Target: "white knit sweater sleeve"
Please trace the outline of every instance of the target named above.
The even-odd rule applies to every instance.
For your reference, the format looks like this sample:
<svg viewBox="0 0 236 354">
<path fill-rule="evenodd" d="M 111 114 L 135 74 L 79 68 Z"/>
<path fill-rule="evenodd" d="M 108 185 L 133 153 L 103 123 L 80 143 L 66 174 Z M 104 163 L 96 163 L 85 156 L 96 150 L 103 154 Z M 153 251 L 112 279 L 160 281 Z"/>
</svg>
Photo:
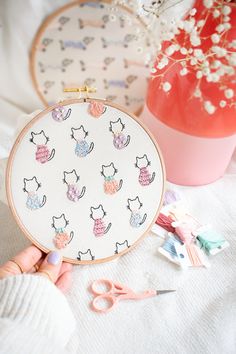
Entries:
<svg viewBox="0 0 236 354">
<path fill-rule="evenodd" d="M 26 354 L 59 353 L 67 353 L 65 348 L 71 336 L 75 329 L 75 320 L 68 303 L 63 294 L 48 280 L 41 276 L 25 274 L 26 275 L 11 276 L 0 281 L 0 354 L 17 354 L 22 353 Z"/>
</svg>

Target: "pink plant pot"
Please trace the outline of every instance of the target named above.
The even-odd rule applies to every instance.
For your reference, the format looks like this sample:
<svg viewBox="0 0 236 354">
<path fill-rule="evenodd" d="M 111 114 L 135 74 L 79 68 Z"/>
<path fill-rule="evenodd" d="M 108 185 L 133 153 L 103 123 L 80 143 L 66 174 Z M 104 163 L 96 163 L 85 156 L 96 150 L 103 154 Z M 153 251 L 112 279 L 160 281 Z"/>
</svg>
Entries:
<svg viewBox="0 0 236 354">
<path fill-rule="evenodd" d="M 152 114 L 146 106 L 140 116 L 141 121 L 146 125 L 155 137 L 160 148 L 165 162 L 167 179 L 169 181 L 176 184 L 192 186 L 202 185 L 210 183 L 222 177 L 230 161 L 236 145 L 236 134 L 230 136 L 219 138 L 198 137 L 181 132 L 170 127 L 165 124 Z"/>
</svg>

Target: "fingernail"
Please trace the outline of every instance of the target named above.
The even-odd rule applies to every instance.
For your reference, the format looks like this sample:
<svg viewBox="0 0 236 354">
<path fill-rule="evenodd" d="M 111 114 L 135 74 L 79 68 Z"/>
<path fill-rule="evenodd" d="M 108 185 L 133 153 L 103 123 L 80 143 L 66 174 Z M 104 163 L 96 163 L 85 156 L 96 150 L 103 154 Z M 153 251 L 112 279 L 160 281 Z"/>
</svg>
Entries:
<svg viewBox="0 0 236 354">
<path fill-rule="evenodd" d="M 50 253 L 47 258 L 47 262 L 52 265 L 58 265 L 61 259 L 61 256 L 59 252 L 55 251 L 54 251 Z"/>
</svg>

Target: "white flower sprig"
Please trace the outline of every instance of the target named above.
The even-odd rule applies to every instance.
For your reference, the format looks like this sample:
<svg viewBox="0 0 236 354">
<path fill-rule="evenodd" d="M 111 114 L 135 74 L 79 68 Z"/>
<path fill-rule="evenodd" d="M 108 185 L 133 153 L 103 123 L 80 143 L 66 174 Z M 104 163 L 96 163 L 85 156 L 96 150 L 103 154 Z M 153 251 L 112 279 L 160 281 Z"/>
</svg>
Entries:
<svg viewBox="0 0 236 354">
<path fill-rule="evenodd" d="M 211 115 L 219 108 L 232 107 L 236 108 L 236 73 L 236 40 L 227 40 L 227 32 L 230 31 L 233 25 L 231 18 L 231 14 L 232 10 L 225 0 L 203 0 L 204 8 L 200 18 L 196 20 L 195 16 L 197 12 L 196 8 L 191 9 L 185 20 L 178 21 L 172 31 L 166 32 L 162 46 L 157 58 L 157 62 L 151 71 L 153 78 L 160 77 L 160 84 L 163 90 L 168 93 L 171 89 L 171 84 L 167 79 L 168 72 L 177 64 L 181 70 L 179 72 L 182 77 L 189 74 L 194 74 L 196 79 L 196 85 L 193 97 L 197 98 L 201 101 L 206 112 Z M 219 96 L 222 96 L 218 103 L 209 101 L 209 98 L 205 98 L 202 90 L 204 82 L 211 83 L 216 86 L 219 91 Z M 202 32 L 211 15 L 216 23 L 213 33 L 208 36 L 203 37 Z"/>
</svg>

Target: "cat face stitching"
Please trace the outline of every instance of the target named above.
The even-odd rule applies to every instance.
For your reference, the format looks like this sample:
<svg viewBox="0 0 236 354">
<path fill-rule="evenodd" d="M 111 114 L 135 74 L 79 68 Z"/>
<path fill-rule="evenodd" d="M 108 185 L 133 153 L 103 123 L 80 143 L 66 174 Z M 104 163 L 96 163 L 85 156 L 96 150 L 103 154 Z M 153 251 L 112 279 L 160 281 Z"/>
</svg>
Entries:
<svg viewBox="0 0 236 354">
<path fill-rule="evenodd" d="M 146 154 L 145 154 L 141 157 L 136 157 L 136 161 L 135 166 L 140 169 L 146 167 L 147 167 L 151 165 L 151 163 L 148 159 Z"/>
<path fill-rule="evenodd" d="M 69 222 L 65 217 L 65 214 L 64 213 L 59 217 L 52 216 L 54 217 L 52 217 L 53 221 L 52 226 L 55 230 L 59 229 L 63 229 L 67 227 L 66 226 L 70 223 Z"/>
<path fill-rule="evenodd" d="M 123 124 L 120 117 L 118 120 L 114 122 L 112 121 L 111 120 L 109 130 L 114 134 L 118 132 L 122 132 L 124 130 L 125 126 L 124 122 Z"/>
<path fill-rule="evenodd" d="M 101 175 L 105 177 L 111 177 L 115 176 L 115 175 L 118 171 L 115 167 L 113 162 L 109 163 L 111 164 L 104 166 L 106 165 L 102 165 L 102 168 Z"/>
<path fill-rule="evenodd" d="M 90 208 L 91 213 L 90 216 L 93 220 L 105 218 L 103 217 L 106 216 L 106 212 L 104 210 L 102 205 L 100 204 L 97 208 L 93 207 Z"/>
<path fill-rule="evenodd" d="M 64 175 L 63 182 L 67 184 L 68 185 L 72 184 L 76 184 L 79 180 L 80 178 L 77 174 L 74 168 L 71 172 L 68 172 L 64 171 L 63 174 Z"/>
<path fill-rule="evenodd" d="M 31 136 L 30 141 L 31 142 L 36 145 L 46 145 L 49 140 L 49 137 L 46 136 L 43 130 L 42 130 L 38 133 L 31 132 Z"/>
<path fill-rule="evenodd" d="M 136 211 L 140 209 L 143 205 L 140 201 L 138 196 L 134 199 L 128 199 L 128 203 L 127 207 L 131 212 L 136 210 Z"/>
<path fill-rule="evenodd" d="M 35 193 L 41 186 L 42 185 L 38 182 L 36 177 L 34 176 L 33 178 L 29 179 L 24 178 L 23 180 L 24 184 L 24 186 L 23 191 L 28 193 L 29 192 L 33 192 Z"/>
<path fill-rule="evenodd" d="M 85 130 L 83 125 L 82 125 L 78 128 L 71 128 L 71 133 L 72 131 L 71 138 L 77 141 L 83 140 L 88 136 L 88 132 L 86 131 Z"/>
</svg>

